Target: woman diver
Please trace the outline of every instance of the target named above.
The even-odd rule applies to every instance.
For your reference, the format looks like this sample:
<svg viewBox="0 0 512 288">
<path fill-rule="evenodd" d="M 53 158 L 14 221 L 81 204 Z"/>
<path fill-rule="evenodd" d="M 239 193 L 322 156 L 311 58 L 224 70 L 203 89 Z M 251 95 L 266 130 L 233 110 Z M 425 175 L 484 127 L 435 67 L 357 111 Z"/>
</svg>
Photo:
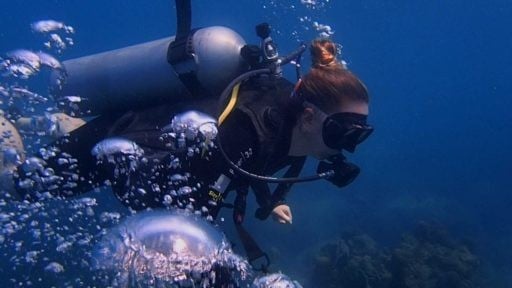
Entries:
<svg viewBox="0 0 512 288">
<path fill-rule="evenodd" d="M 110 53 L 102 53 L 65 62 L 66 82 L 56 79 L 57 86 L 65 85 L 61 95 L 83 95 L 99 116 L 70 132 L 61 124 L 53 130 L 69 134 L 41 150 L 41 158 L 28 157 L 18 169 L 9 167 L 7 175 L 15 175 L 17 193 L 29 201 L 37 201 L 48 196 L 71 197 L 108 185 L 123 205 L 135 210 L 158 208 L 178 208 L 191 210 L 213 220 L 223 206 L 232 208 L 234 220 L 250 261 L 265 254 L 254 248 L 240 224 L 244 221 L 247 196 L 251 188 L 259 205 L 255 216 L 263 221 L 271 215 L 281 224 L 291 224 L 293 219 L 291 210 L 284 200 L 293 183 L 324 178 L 339 187 L 347 186 L 359 174 L 359 168 L 345 159 L 341 150 L 353 152 L 374 130 L 367 122 L 369 96 L 365 85 L 337 59 L 337 47 L 332 41 L 324 39 L 313 41 L 310 46 L 312 69 L 294 84 L 280 76 L 280 66 L 295 57 L 278 58 L 267 27 L 260 26 L 257 33 L 262 39 L 262 47 L 243 46 L 236 35 L 221 28 L 215 27 L 193 30 L 181 29 L 178 22 L 178 34 L 173 40 L 163 39 Z M 183 138 L 170 121 L 170 117 L 177 121 L 181 119 L 200 118 L 199 125 L 216 123 L 217 134 Z M 298 178 L 308 155 L 320 160 L 316 176 Z M 181 101 L 184 90 L 191 96 L 209 95 L 222 97 L 198 97 L 193 101 Z M 237 192 L 233 204 L 226 202 L 230 191 Z M 286 167 L 283 178 L 271 177 Z M 251 70 L 241 75 L 241 66 L 250 66 Z M 270 192 L 269 182 L 280 183 Z M 199 69 L 190 68 L 190 64 L 200 64 Z M 219 115 L 218 120 L 204 115 Z M 207 53 L 216 57 L 200 58 Z M 67 96 L 78 102 L 78 96 Z M 231 82 L 226 89 L 225 78 Z M 165 50 L 167 61 L 161 58 Z M 191 151 L 190 146 L 201 147 Z M 246 63 L 239 64 L 241 57 Z M 66 87 L 77 88 L 66 91 Z"/>
<path fill-rule="evenodd" d="M 363 83 L 337 60 L 336 45 L 331 40 L 314 40 L 310 46 L 312 69 L 294 85 L 282 77 L 270 77 L 266 75 L 256 75 L 235 86 L 229 99 L 224 99 L 218 123 L 218 135 L 206 152 L 192 153 L 186 149 L 176 149 L 178 145 L 162 138 L 170 115 L 179 115 L 191 109 L 211 115 L 216 113 L 216 100 L 206 99 L 192 103 L 168 104 L 133 110 L 119 114 L 114 113 L 101 116 L 75 130 L 56 144 L 58 155 L 71 154 L 74 160 L 64 164 L 61 157 L 46 157 L 46 167 L 51 167 L 56 176 L 52 182 L 41 181 L 36 170 L 21 171 L 18 188 L 27 199 L 37 198 L 45 191 L 61 196 L 73 196 L 109 183 L 123 204 L 137 210 L 160 207 L 187 207 L 214 218 L 222 206 L 234 207 L 233 216 L 236 223 L 242 223 L 245 213 L 245 203 L 250 186 L 253 190 L 259 206 L 255 216 L 265 220 L 271 213 L 279 223 L 292 223 L 292 214 L 290 208 L 284 201 L 293 181 L 275 181 L 280 183 L 272 194 L 266 182 L 272 182 L 273 178 L 269 176 L 284 168 L 289 167 L 284 177 L 297 177 L 308 155 L 321 161 L 317 172 L 339 187 L 347 185 L 356 177 L 360 169 L 345 160 L 340 151 L 354 152 L 356 146 L 366 139 L 373 130 L 366 122 L 368 111 L 368 93 Z M 135 167 L 113 161 L 105 161 L 99 166 L 94 148 L 105 138 L 115 141 L 130 140 L 144 152 L 144 160 Z M 234 204 L 223 203 L 229 191 L 237 191 Z M 176 175 L 186 175 L 180 179 L 170 179 Z"/>
</svg>

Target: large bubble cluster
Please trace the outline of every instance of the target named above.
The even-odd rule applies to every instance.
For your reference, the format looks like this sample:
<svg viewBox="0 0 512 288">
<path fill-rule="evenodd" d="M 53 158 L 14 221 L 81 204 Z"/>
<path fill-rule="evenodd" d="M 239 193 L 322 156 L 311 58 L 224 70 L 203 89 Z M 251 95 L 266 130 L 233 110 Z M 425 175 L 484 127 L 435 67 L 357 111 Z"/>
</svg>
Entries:
<svg viewBox="0 0 512 288">
<path fill-rule="evenodd" d="M 59 70 L 63 69 L 62 64 L 53 56 L 47 53 L 40 51 L 36 52 L 25 49 L 18 49 L 7 53 L 5 58 L 0 64 L 0 68 L 2 68 L 2 76 L 11 76 L 23 79 L 27 79 L 33 75 L 37 74 L 41 69 L 43 67 L 47 67 Z"/>
<path fill-rule="evenodd" d="M 209 223 L 197 216 L 180 210 L 149 212 L 140 213 L 127 219 L 118 226 L 107 233 L 95 249 L 93 255 L 94 267 L 111 277 L 106 277 L 112 286 L 126 287 L 130 285 L 138 287 L 154 286 L 187 287 L 212 287 L 222 281 L 226 284 L 239 283 L 247 278 L 249 270 L 249 263 L 233 253 L 227 240 L 223 234 Z"/>
<path fill-rule="evenodd" d="M 170 154 L 158 159 L 154 158 L 150 146 L 146 157 L 144 150 L 131 140 L 119 137 L 106 138 L 98 142 L 90 153 L 97 158 L 97 163 L 104 167 L 104 171 L 112 176 L 108 184 L 113 186 L 119 200 L 134 209 L 138 210 L 154 206 L 160 206 L 169 208 L 176 207 L 185 209 L 213 220 L 207 207 L 197 204 L 193 193 L 201 187 L 202 181 L 190 173 L 186 167 L 182 166 L 193 158 L 200 157 L 210 157 L 217 132 L 216 121 L 210 116 L 200 112 L 192 110 L 183 112 L 174 116 L 169 125 L 162 128 L 159 139 L 165 147 L 169 150 Z M 141 197 L 149 200 L 142 202 Z M 151 205 L 148 201 L 153 201 Z"/>
<path fill-rule="evenodd" d="M 280 19 L 285 18 L 295 18 L 298 20 L 293 27 L 286 27 L 282 25 L 274 27 L 277 34 L 292 35 L 299 42 L 308 41 L 312 38 L 318 37 L 325 38 L 331 37 L 335 32 L 331 25 L 322 23 L 318 20 L 323 18 L 324 13 L 330 6 L 329 0 L 301 0 L 299 5 L 295 5 L 296 1 L 286 1 L 262 0 L 262 7 L 265 9 L 270 8 L 267 15 L 269 23 L 281 23 Z M 287 30 L 291 28 L 291 32 Z"/>
<path fill-rule="evenodd" d="M 44 45 L 47 49 L 55 50 L 59 54 L 69 46 L 74 45 L 74 40 L 70 36 L 70 34 L 74 34 L 75 32 L 74 28 L 61 22 L 53 20 L 41 20 L 31 24 L 31 27 L 34 32 L 43 34 L 46 38 Z"/>
<path fill-rule="evenodd" d="M 53 96 L 49 94 L 47 89 L 34 89 L 40 81 L 40 75 L 46 76 L 49 72 L 54 72 L 58 82 L 62 83 L 66 76 L 66 72 L 62 64 L 52 53 L 56 52 L 60 53 L 72 42 L 71 38 L 63 40 L 58 37 L 59 31 L 68 34 L 75 33 L 73 28 L 61 22 L 53 20 L 45 20 L 32 23 L 32 31 L 46 35 L 50 32 L 49 39 L 41 48 L 59 46 L 58 51 L 44 52 L 37 49 L 28 49 L 22 48 L 9 51 L 0 57 L 0 108 L 3 112 L 5 118 L 17 124 L 22 123 L 21 131 L 24 137 L 26 133 L 37 132 L 39 136 L 55 134 L 55 122 L 50 124 L 52 116 L 45 115 L 55 112 L 58 104 L 53 101 Z M 26 142 L 35 142 L 40 139 L 36 138 Z M 50 44 L 55 42 L 60 44 Z"/>
<path fill-rule="evenodd" d="M 255 279 L 252 284 L 251 288 L 303 288 L 298 282 L 293 280 L 287 276 L 281 273 L 272 273 L 274 274 L 269 274 Z"/>
<path fill-rule="evenodd" d="M 212 141 L 216 136 L 218 132 L 216 125 L 216 120 L 211 116 L 198 111 L 191 110 L 174 116 L 170 124 L 164 127 L 161 141 L 165 141 L 167 146 L 175 150 L 188 149 L 189 156 L 191 156 L 195 153 L 201 153 L 214 146 Z"/>
<path fill-rule="evenodd" d="M 319 32 L 319 36 L 323 38 L 327 38 L 334 34 L 334 32 L 331 27 L 330 25 L 321 24 L 315 21 L 313 21 L 313 26 L 315 29 L 315 30 Z"/>
<path fill-rule="evenodd" d="M 134 142 L 130 140 L 118 137 L 111 137 L 103 140 L 97 143 L 92 149 L 91 154 L 96 157 L 99 162 L 106 161 L 115 164 L 128 163 L 128 167 L 129 171 L 121 172 L 123 173 L 127 173 L 130 171 L 135 171 L 139 161 L 144 154 L 144 150 L 141 148 Z"/>
<path fill-rule="evenodd" d="M 99 213 L 98 204 L 95 198 L 84 197 L 65 201 L 58 201 L 50 200 L 42 202 L 12 202 L 0 199 L 0 254 L 5 261 L 0 264 L 0 268 L 4 277 L 3 282 L 5 287 L 52 287 L 81 286 L 77 283 L 72 275 L 81 275 L 81 281 L 92 281 L 93 277 L 90 271 L 89 254 L 98 235 L 104 228 L 119 223 L 119 212 L 107 212 Z"/>
</svg>

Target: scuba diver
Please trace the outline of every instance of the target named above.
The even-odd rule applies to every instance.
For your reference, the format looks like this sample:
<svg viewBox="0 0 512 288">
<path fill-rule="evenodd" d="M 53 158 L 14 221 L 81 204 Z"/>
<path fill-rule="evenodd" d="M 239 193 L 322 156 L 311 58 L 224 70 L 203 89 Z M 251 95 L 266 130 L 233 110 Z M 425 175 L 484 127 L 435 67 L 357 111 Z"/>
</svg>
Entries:
<svg viewBox="0 0 512 288">
<path fill-rule="evenodd" d="M 222 207 L 232 208 L 234 223 L 243 223 L 248 192 L 252 189 L 259 206 L 254 216 L 265 221 L 271 214 L 278 223 L 292 224 L 292 211 L 285 201 L 293 183 L 321 179 L 326 179 L 338 187 L 349 185 L 359 173 L 359 168 L 346 160 L 341 151 L 351 152 L 372 133 L 373 129 L 367 122 L 369 96 L 365 85 L 337 59 L 338 52 L 335 43 L 327 39 L 314 40 L 310 46 L 312 66 L 295 84 L 282 77 L 281 66 L 294 60 L 299 61 L 305 46 L 288 57 L 278 57 L 277 48 L 271 38 L 268 24 L 259 25 L 256 32 L 262 40 L 260 46 L 247 45 L 226 28 L 213 27 L 191 30 L 189 18 L 178 15 L 178 32 L 175 38 L 161 40 L 64 62 L 67 77 L 53 79 L 63 95 L 81 95 L 88 100 L 79 104 L 89 105 L 86 110 L 98 116 L 47 147 L 39 160 L 28 158 L 16 173 L 17 189 L 24 199 L 36 201 L 49 195 L 71 197 L 108 185 L 124 205 L 136 210 L 165 207 L 186 208 L 214 219 Z M 192 110 L 207 123 L 216 122 L 218 132 L 213 139 L 201 139 L 206 144 L 195 150 L 186 149 L 188 145 L 197 144 L 197 139 L 182 138 L 169 128 L 169 119 L 182 117 Z M 308 155 L 320 160 L 316 176 L 298 177 Z M 230 191 L 236 191 L 234 204 L 224 202 Z M 283 179 L 271 176 L 285 168 Z M 167 62 L 158 57 L 165 47 Z M 207 52 L 216 56 L 197 60 Z M 113 153 L 105 153 L 112 147 L 122 147 Z M 268 183 L 278 183 L 274 191 L 270 190 Z M 203 115 L 219 115 L 211 119 Z M 192 97 L 192 102 L 183 100 Z"/>
<path fill-rule="evenodd" d="M 222 206 L 232 206 L 222 203 L 229 191 L 237 191 L 234 207 L 234 220 L 242 223 L 245 212 L 245 201 L 249 187 L 253 188 L 259 207 L 256 217 L 266 219 L 271 213 L 279 223 L 292 223 L 291 209 L 285 203 L 286 195 L 291 187 L 291 183 L 280 183 L 272 194 L 264 179 L 253 179 L 234 169 L 230 164 L 235 163 L 241 169 L 257 175 L 271 175 L 286 167 L 290 167 L 284 177 L 297 177 L 307 155 L 322 161 L 318 168 L 324 172 L 332 168 L 336 174 L 327 179 L 340 187 L 350 183 L 359 171 L 356 166 L 346 161 L 340 151 L 352 152 L 373 130 L 366 122 L 368 112 L 368 94 L 364 84 L 338 61 L 335 43 L 325 39 L 313 41 L 310 48 L 313 63 L 311 70 L 294 85 L 282 77 L 252 77 L 235 87 L 229 101 L 236 99 L 236 103 L 226 108 L 220 113 L 217 139 L 223 151 L 213 148 L 206 153 L 189 154 L 187 149 L 178 149 L 162 139 L 162 128 L 168 125 L 170 117 L 193 109 L 213 116 L 217 108 L 216 99 L 207 99 L 198 102 L 161 105 L 118 114 L 114 113 L 101 116 L 73 131 L 56 145 L 60 153 L 68 153 L 74 157 L 80 177 L 73 181 L 76 185 L 63 185 L 78 176 L 69 172 L 69 165 L 58 164 L 60 157 L 46 158 L 46 167 L 52 167 L 56 175 L 60 175 L 59 188 L 49 192 L 61 196 L 74 196 L 101 186 L 109 179 L 115 193 L 124 204 L 136 210 L 166 206 L 165 196 L 172 190 L 178 190 L 184 181 L 196 191 L 182 195 L 173 195 L 173 204 L 182 207 L 192 204 L 196 209 L 207 208 L 210 216 L 215 217 Z M 114 175 L 115 165 L 107 161 L 99 166 L 91 151 L 101 140 L 114 138 L 131 140 L 143 150 L 146 161 L 131 171 Z M 169 184 L 171 175 L 191 175 L 177 185 Z M 38 187 L 29 187 L 35 191 L 48 191 L 43 183 L 34 183 Z M 178 168 L 172 163 L 175 159 L 182 159 Z M 37 197 L 32 193 L 25 193 L 25 197 Z M 226 153 L 230 163 L 223 157 L 222 152 Z"/>
</svg>

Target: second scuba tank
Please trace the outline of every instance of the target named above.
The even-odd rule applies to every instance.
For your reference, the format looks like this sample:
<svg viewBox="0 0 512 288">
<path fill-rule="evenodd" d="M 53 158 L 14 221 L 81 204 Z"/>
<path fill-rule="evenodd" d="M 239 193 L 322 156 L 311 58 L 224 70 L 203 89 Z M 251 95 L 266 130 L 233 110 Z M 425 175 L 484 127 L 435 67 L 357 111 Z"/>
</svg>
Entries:
<svg viewBox="0 0 512 288">
<path fill-rule="evenodd" d="M 74 99 L 73 103 L 67 103 L 75 109 L 74 115 L 90 116 L 165 103 L 182 101 L 191 97 L 218 96 L 230 81 L 245 71 L 247 67 L 239 52 L 245 44 L 244 39 L 234 31 L 226 27 L 214 26 L 192 31 L 186 39 L 177 39 L 183 46 L 181 54 L 185 54 L 180 61 L 180 55 L 169 61 L 168 51 L 176 37 L 171 37 L 97 54 L 69 60 L 63 62 L 65 77 L 57 72 L 52 76 L 53 89 L 57 101 L 62 102 L 67 99 Z M 69 111 L 64 104 L 63 109 Z"/>
</svg>

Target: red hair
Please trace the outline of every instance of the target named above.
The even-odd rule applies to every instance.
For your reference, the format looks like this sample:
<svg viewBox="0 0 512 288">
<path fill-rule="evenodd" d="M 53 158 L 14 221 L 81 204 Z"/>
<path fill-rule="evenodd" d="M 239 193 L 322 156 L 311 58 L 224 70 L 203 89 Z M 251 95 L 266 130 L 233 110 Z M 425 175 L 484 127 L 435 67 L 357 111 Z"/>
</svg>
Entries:
<svg viewBox="0 0 512 288">
<path fill-rule="evenodd" d="M 358 102 L 369 103 L 369 98 L 368 91 L 363 83 L 341 63 L 336 59 L 337 51 L 336 44 L 330 40 L 325 39 L 316 40 L 311 43 L 310 49 L 312 61 L 312 68 L 303 78 L 297 89 L 297 93 L 301 98 L 316 105 L 325 111 L 329 111 L 331 107 L 335 107 L 341 105 L 346 102 Z"/>
</svg>

